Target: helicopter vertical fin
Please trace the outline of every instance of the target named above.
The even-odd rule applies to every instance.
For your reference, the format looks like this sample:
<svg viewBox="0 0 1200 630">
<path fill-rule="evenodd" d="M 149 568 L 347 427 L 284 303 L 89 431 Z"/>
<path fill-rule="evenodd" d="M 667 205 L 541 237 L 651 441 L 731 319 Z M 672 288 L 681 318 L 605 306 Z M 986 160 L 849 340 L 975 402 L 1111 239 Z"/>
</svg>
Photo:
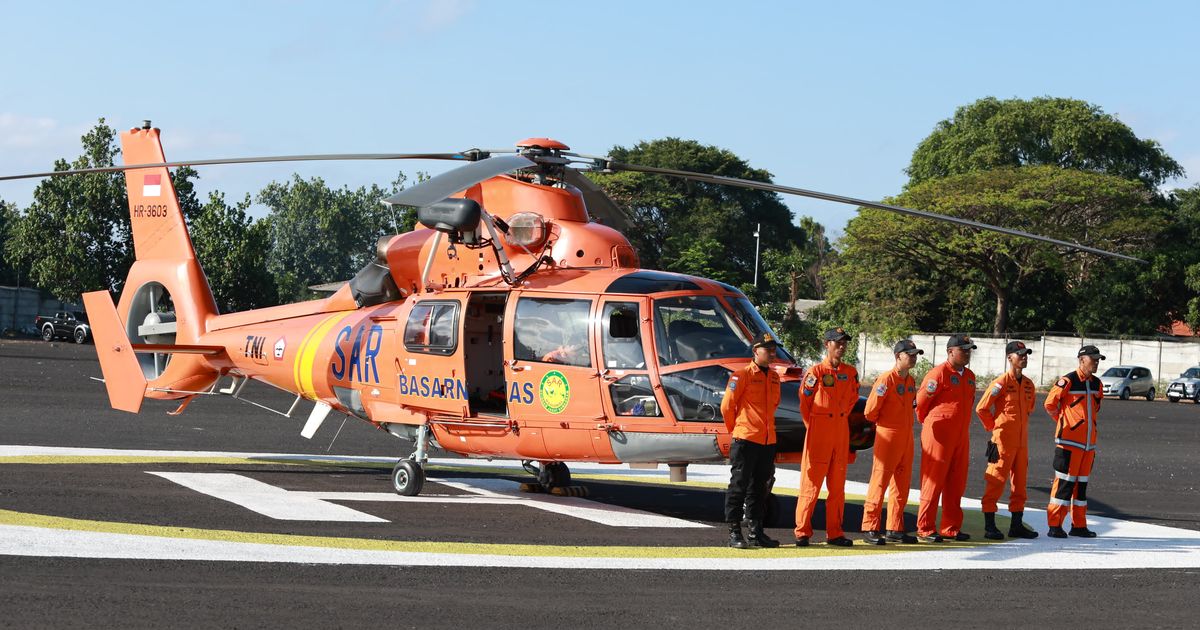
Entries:
<svg viewBox="0 0 1200 630">
<path fill-rule="evenodd" d="M 139 413 L 147 385 L 147 381 L 135 355 L 131 344 L 118 317 L 112 300 L 107 291 L 97 291 L 82 294 L 111 406 L 116 409 L 135 413 Z"/>
<path fill-rule="evenodd" d="M 118 323 L 125 332 L 126 341 L 138 344 L 189 346 L 204 345 L 202 340 L 210 321 L 218 312 L 208 281 L 198 262 L 168 169 L 164 167 L 129 169 L 125 174 L 135 258 L 126 280 L 117 310 Z M 151 386 L 146 393 L 147 397 L 172 399 L 186 396 L 176 390 L 201 390 L 214 383 L 220 373 L 200 355 L 171 355 L 168 363 L 165 355 L 141 356 L 137 360 Z M 126 164 L 155 164 L 165 162 L 159 130 L 148 125 L 121 133 L 122 154 Z M 174 326 L 165 331 L 159 322 L 170 321 L 173 313 Z M 145 332 L 153 325 L 157 332 Z"/>
</svg>

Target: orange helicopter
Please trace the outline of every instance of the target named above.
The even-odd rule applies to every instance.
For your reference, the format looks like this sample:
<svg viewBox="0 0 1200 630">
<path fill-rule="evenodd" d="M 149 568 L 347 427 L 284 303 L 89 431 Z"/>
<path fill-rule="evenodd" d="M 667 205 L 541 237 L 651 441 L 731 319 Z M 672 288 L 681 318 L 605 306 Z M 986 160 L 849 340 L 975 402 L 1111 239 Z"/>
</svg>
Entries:
<svg viewBox="0 0 1200 630">
<path fill-rule="evenodd" d="M 565 144 L 546 138 L 529 138 L 507 153 L 474 150 L 460 153 L 315 155 L 166 162 L 157 129 L 147 124 L 120 134 L 125 166 L 0 177 L 4 179 L 125 171 L 136 259 L 117 306 L 105 290 L 83 295 L 112 408 L 138 413 L 145 398 L 180 400 L 176 415 L 202 395 L 240 395 L 248 381 L 262 382 L 296 395 L 288 417 L 303 398 L 315 403 L 301 433 L 310 439 L 331 411 L 359 418 L 415 445 L 411 456 L 397 463 L 391 478 L 396 493 L 416 496 L 425 482 L 423 467 L 432 449 L 473 457 L 518 459 L 549 490 L 571 486 L 566 460 L 605 463 L 666 463 L 681 473 L 688 463 L 722 461 L 731 442 L 719 411 L 729 373 L 751 357 L 750 339 L 771 329 L 744 294 L 734 287 L 707 279 L 639 268 L 638 255 L 618 229 L 590 220 L 596 215 L 621 228 L 629 220 L 580 170 L 645 172 L 878 208 L 1047 242 L 1107 256 L 1130 257 L 1059 240 L 953 217 L 763 182 L 620 163 L 570 152 Z M 328 298 L 236 313 L 220 314 L 194 251 L 167 169 L 175 166 L 331 159 L 450 159 L 470 162 L 382 201 L 417 208 L 420 229 L 379 239 L 374 260 Z M 782 349 L 777 365 L 784 389 L 778 416 L 778 463 L 800 462 L 806 432 L 797 406 L 801 367 Z M 862 402 L 850 420 L 853 450 L 871 447 L 873 427 L 861 417 Z"/>
</svg>

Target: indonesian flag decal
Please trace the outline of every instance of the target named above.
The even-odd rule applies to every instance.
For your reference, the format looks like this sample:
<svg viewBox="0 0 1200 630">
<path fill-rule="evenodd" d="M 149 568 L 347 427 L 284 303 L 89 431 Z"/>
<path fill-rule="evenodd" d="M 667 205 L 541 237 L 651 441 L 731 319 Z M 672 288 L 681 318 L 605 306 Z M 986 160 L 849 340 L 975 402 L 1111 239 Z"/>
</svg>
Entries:
<svg viewBox="0 0 1200 630">
<path fill-rule="evenodd" d="M 161 174 L 154 174 L 152 175 L 144 175 L 143 188 L 143 197 L 157 197 L 161 195 Z"/>
</svg>

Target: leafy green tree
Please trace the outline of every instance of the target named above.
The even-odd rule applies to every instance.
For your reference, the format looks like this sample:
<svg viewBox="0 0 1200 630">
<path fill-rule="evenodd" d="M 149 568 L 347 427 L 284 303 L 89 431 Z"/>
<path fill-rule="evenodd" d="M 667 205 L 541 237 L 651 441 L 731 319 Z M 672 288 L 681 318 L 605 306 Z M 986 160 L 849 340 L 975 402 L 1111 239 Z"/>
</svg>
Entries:
<svg viewBox="0 0 1200 630">
<path fill-rule="evenodd" d="M 9 285 L 18 283 L 18 269 L 6 260 L 5 254 L 8 250 L 8 246 L 11 239 L 11 233 L 20 217 L 16 206 L 0 199 L 0 284 Z"/>
<path fill-rule="evenodd" d="M 1173 192 L 1174 210 L 1173 232 L 1168 237 L 1171 243 L 1177 246 L 1171 261 L 1176 269 L 1182 268 L 1184 276 L 1184 290 L 1183 295 L 1187 298 L 1181 310 L 1179 319 L 1184 321 L 1195 331 L 1200 331 L 1200 253 L 1195 245 L 1200 242 L 1200 183 L 1188 189 L 1178 189 Z"/>
<path fill-rule="evenodd" d="M 991 331 L 1000 334 L 1010 330 L 1010 308 L 1026 291 L 1036 294 L 1081 295 L 1106 279 L 1107 260 L 1100 262 L 1092 255 L 1056 251 L 1054 247 L 1036 241 L 927 221 L 872 209 L 863 209 L 848 225 L 838 265 L 831 271 L 830 290 L 834 312 L 863 328 L 892 331 L 968 329 L 983 322 L 968 318 L 988 293 L 994 302 Z M 1106 175 L 1047 166 L 1030 166 L 967 173 L 915 184 L 892 202 L 902 205 L 1099 246 L 1110 250 L 1145 255 L 1168 224 L 1160 209 L 1152 205 L 1152 193 L 1139 182 Z M 1055 282 L 1034 287 L 1030 282 L 1034 277 Z M 955 314 L 952 307 L 965 305 L 967 312 Z M 1091 326 L 1077 318 L 1075 326 Z M 1084 307 L 1083 314 L 1096 312 Z"/>
<path fill-rule="evenodd" d="M 732 281 L 736 285 L 752 282 L 754 273 L 755 225 L 762 223 L 762 249 L 787 249 L 791 243 L 805 241 L 806 234 L 792 223 L 792 213 L 776 194 L 634 172 L 590 175 L 617 204 L 629 211 L 635 228 L 625 235 L 630 239 L 646 268 L 685 271 L 701 268 L 709 275 Z M 746 162 L 729 151 L 679 138 L 667 138 L 641 143 L 629 148 L 617 146 L 608 154 L 616 161 L 657 167 L 677 169 L 770 182 L 770 174 L 764 170 L 751 168 Z M 721 255 L 703 255 L 696 245 L 702 242 L 722 244 Z"/>
<path fill-rule="evenodd" d="M 124 176 L 120 174 L 91 174 L 79 176 L 48 178 L 36 187 L 32 204 L 14 224 L 5 256 L 9 264 L 29 270 L 30 283 L 41 287 L 61 300 L 78 301 L 83 292 L 103 289 L 118 292 L 133 258 Z M 82 138 L 83 154 L 73 162 L 56 160 L 55 170 L 111 166 L 119 150 L 116 145 L 116 131 L 101 120 Z"/>
<path fill-rule="evenodd" d="M 214 191 L 191 223 L 190 230 L 197 257 L 206 275 L 218 306 L 224 312 L 242 311 L 276 304 L 277 295 L 274 278 L 267 268 L 267 260 L 270 249 L 270 231 L 266 221 L 255 221 L 246 213 L 252 201 L 248 195 L 233 207 L 227 204 L 222 193 Z"/>
<path fill-rule="evenodd" d="M 388 190 L 373 184 L 369 187 L 330 189 L 321 178 L 303 179 L 296 175 L 287 183 L 272 182 L 258 194 L 257 200 L 268 207 L 267 227 L 270 243 L 267 267 L 274 277 L 279 301 L 288 302 L 312 297 L 309 285 L 348 279 L 375 256 L 375 248 L 378 237 L 412 227 L 413 214 L 396 212 L 380 203 L 381 199 L 395 193 L 403 187 L 406 178 L 401 173 Z"/>
<path fill-rule="evenodd" d="M 918 145 L 907 171 L 913 185 L 932 179 L 986 169 L 1032 165 L 1046 165 L 1104 173 L 1127 179 L 1139 180 L 1152 187 L 1183 174 L 1183 168 L 1165 153 L 1156 141 L 1138 138 L 1129 127 L 1097 106 L 1077 99 L 1043 97 L 1027 100 L 1017 99 L 1001 100 L 989 97 L 959 108 L 951 119 L 940 121 L 933 132 Z"/>
</svg>

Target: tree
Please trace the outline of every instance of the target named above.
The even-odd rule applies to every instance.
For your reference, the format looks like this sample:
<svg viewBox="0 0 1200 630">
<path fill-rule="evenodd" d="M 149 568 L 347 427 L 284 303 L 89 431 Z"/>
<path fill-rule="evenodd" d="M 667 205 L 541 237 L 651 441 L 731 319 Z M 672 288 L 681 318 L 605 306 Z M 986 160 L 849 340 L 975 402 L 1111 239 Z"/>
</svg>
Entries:
<svg viewBox="0 0 1200 630">
<path fill-rule="evenodd" d="M 1179 244 L 1177 254 L 1172 261 L 1175 268 L 1183 268 L 1186 301 L 1179 316 L 1195 331 L 1200 331 L 1200 252 L 1197 252 L 1196 244 L 1200 242 L 1200 183 L 1188 189 L 1178 189 L 1173 192 L 1174 210 L 1174 229 L 1169 238 L 1172 243 Z"/>
<path fill-rule="evenodd" d="M 917 146 L 907 171 L 912 185 L 933 179 L 985 169 L 1031 165 L 1046 165 L 1110 174 L 1121 178 L 1141 180 L 1150 188 L 1183 174 L 1183 168 L 1163 151 L 1157 142 L 1138 138 L 1129 127 L 1097 106 L 1075 99 L 1044 97 L 1028 100 L 1014 99 L 1004 100 L 988 97 L 957 109 L 953 118 L 939 122 L 932 133 Z"/>
<path fill-rule="evenodd" d="M 10 285 L 15 284 L 19 281 L 18 268 L 7 262 L 5 254 L 7 253 L 11 235 L 20 216 L 15 205 L 5 202 L 0 198 L 0 285 Z"/>
<path fill-rule="evenodd" d="M 755 225 L 762 223 L 762 249 L 787 249 L 791 243 L 806 241 L 806 234 L 793 224 L 791 212 L 777 194 L 634 172 L 590 175 L 616 203 L 629 211 L 635 228 L 626 234 L 637 251 L 644 267 L 686 272 L 697 268 L 699 258 L 704 258 L 699 267 L 736 285 L 750 282 L 754 275 Z M 667 138 L 638 144 L 630 148 L 615 146 L 609 154 L 616 161 L 657 167 L 678 169 L 769 182 L 770 174 L 764 170 L 751 168 L 746 162 L 729 151 L 679 138 Z M 697 243 L 718 242 L 725 250 L 719 255 L 699 251 Z"/>
<path fill-rule="evenodd" d="M 267 268 L 267 260 L 270 249 L 270 230 L 266 221 L 254 221 L 246 212 L 252 202 L 248 195 L 235 206 L 226 205 L 223 193 L 212 192 L 189 226 L 196 255 L 207 277 L 216 302 L 222 311 L 227 312 L 247 310 L 276 304 L 277 293 L 274 279 Z"/>
<path fill-rule="evenodd" d="M 272 182 L 259 193 L 257 199 L 271 210 L 266 220 L 270 243 L 267 265 L 275 279 L 279 301 L 288 302 L 311 297 L 310 285 L 348 279 L 375 256 L 375 247 L 379 236 L 399 232 L 406 222 L 411 230 L 412 217 L 404 213 L 395 213 L 379 200 L 401 190 L 406 180 L 401 173 L 388 191 L 374 184 L 370 187 L 331 189 L 319 177 L 305 180 L 296 175 L 287 183 Z"/>
<path fill-rule="evenodd" d="M 78 301 L 83 292 L 95 290 L 120 291 L 126 272 L 133 260 L 124 175 L 117 173 L 48 178 L 36 187 L 32 204 L 14 225 L 6 255 L 9 264 L 28 270 L 31 284 L 39 286 L 64 301 Z M 112 166 L 119 150 L 116 146 L 116 132 L 101 119 L 96 126 L 82 137 L 83 155 L 71 163 L 61 159 L 55 162 L 54 170 L 62 170 Z"/>
<path fill-rule="evenodd" d="M 1081 295 L 1105 282 L 1107 259 L 1101 264 L 1094 255 L 1055 251 L 1054 247 L 1036 241 L 911 218 L 875 209 L 863 209 L 848 225 L 839 262 L 831 274 L 830 291 L 835 306 L 850 321 L 891 330 L 922 328 L 947 330 L 944 309 L 935 309 L 939 300 L 948 299 L 948 304 L 978 304 L 985 290 L 995 302 L 991 330 L 998 335 L 1009 330 L 1012 305 L 1026 292 L 1046 293 L 1045 283 L 1035 289 L 1029 282 L 1036 276 L 1042 283 L 1054 278 L 1051 293 Z M 1140 183 L 1112 176 L 1047 166 L 1033 166 L 966 173 L 913 185 L 893 203 L 1093 245 L 1120 252 L 1145 254 L 1168 224 L 1160 209 L 1152 205 L 1152 193 Z M 865 303 L 873 305 L 868 314 L 855 314 Z"/>
</svg>

